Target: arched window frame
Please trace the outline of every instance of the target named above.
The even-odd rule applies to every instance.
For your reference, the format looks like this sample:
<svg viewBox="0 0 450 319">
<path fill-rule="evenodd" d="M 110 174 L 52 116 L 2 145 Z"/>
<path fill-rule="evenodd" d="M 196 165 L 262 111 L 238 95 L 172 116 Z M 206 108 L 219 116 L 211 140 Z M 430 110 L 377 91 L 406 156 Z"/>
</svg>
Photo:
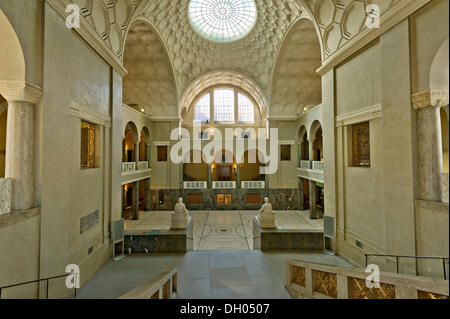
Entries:
<svg viewBox="0 0 450 319">
<path fill-rule="evenodd" d="M 209 88 L 198 95 L 198 98 L 195 99 L 193 103 L 194 112 L 194 122 L 200 122 L 205 123 L 206 121 L 197 120 L 196 115 L 196 109 L 199 103 L 203 98 L 209 94 L 210 100 L 209 104 L 209 108 L 210 114 L 208 123 L 227 124 L 255 124 L 255 119 L 256 117 L 255 110 L 258 106 L 253 97 L 245 91 L 237 87 L 231 86 L 215 86 Z M 215 92 L 219 90 L 233 90 L 234 94 L 234 112 L 233 121 L 215 121 Z M 253 121 L 239 121 L 239 111 L 240 107 L 239 102 L 239 95 L 242 95 L 248 99 L 253 105 Z"/>
</svg>

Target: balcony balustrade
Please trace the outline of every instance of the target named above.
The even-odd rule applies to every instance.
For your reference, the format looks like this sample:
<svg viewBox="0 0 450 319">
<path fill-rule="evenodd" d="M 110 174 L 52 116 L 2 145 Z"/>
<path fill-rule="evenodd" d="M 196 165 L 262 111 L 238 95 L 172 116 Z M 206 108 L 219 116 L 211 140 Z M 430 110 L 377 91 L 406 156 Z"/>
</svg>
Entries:
<svg viewBox="0 0 450 319">
<path fill-rule="evenodd" d="M 236 182 L 234 181 L 214 181 L 212 184 L 212 188 L 215 189 L 236 189 Z"/>
<path fill-rule="evenodd" d="M 142 162 L 138 162 L 136 170 L 136 163 L 134 162 L 126 162 L 122 163 L 122 173 L 126 173 L 143 170 L 148 170 L 149 168 L 149 162 L 145 161 L 140 161 Z"/>
<path fill-rule="evenodd" d="M 207 189 L 207 181 L 188 181 L 183 183 L 183 188 L 186 189 L 192 189 L 190 190 L 197 189 Z"/>
<path fill-rule="evenodd" d="M 264 189 L 265 187 L 265 182 L 263 181 L 245 181 L 241 182 L 241 188 L 244 189 Z"/>
<path fill-rule="evenodd" d="M 302 169 L 311 170 L 319 172 L 323 172 L 324 170 L 324 163 L 321 161 L 308 161 L 302 160 L 301 162 L 300 160 L 299 168 Z"/>
</svg>

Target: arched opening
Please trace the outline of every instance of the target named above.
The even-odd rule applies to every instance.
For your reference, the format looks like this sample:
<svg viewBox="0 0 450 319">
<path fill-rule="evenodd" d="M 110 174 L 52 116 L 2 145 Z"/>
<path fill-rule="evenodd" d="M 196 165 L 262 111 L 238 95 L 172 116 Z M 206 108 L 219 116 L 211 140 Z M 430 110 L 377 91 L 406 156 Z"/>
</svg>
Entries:
<svg viewBox="0 0 450 319">
<path fill-rule="evenodd" d="M 25 80 L 25 62 L 23 53 L 20 42 L 13 28 L 8 19 L 0 8 L 0 43 L 2 43 L 2 48 L 0 51 L 0 81 L 21 81 Z"/>
<path fill-rule="evenodd" d="M 309 134 L 310 138 L 309 139 L 311 143 L 313 143 L 311 150 L 314 154 L 309 154 L 311 160 L 319 162 L 323 160 L 323 147 L 322 126 L 320 122 L 321 121 L 315 120 L 311 126 L 310 132 Z"/>
<path fill-rule="evenodd" d="M 14 29 L 3 11 L 0 8 L 0 43 L 2 44 L 2 48 L 0 51 L 0 82 L 4 82 L 8 85 L 7 83 L 13 81 L 25 81 L 25 62 L 23 53 L 20 42 Z M 7 124 L 8 104 L 6 99 L 2 94 L 3 89 L 0 84 L 0 178 L 5 178 L 6 162 L 6 146 Z"/>
<path fill-rule="evenodd" d="M 129 73 L 123 78 L 123 103 L 134 108 L 138 111 L 154 117 L 172 117 L 178 115 L 177 91 L 172 66 L 164 45 L 158 35 L 148 23 L 143 21 L 137 21 L 130 28 L 128 32 L 125 44 L 124 57 L 124 66 Z"/>
<path fill-rule="evenodd" d="M 141 131 L 139 147 L 139 161 L 142 162 L 148 162 L 149 160 L 149 153 L 150 137 L 149 131 L 147 127 L 144 127 Z"/>
<path fill-rule="evenodd" d="M 441 130 L 442 152 L 442 173 L 447 174 L 449 173 L 449 113 L 448 115 L 449 107 L 449 98 L 448 100 L 449 92 L 449 38 L 442 45 L 435 56 L 430 71 L 430 92 L 432 105 L 440 106 L 440 120 Z"/>
<path fill-rule="evenodd" d="M 321 49 L 319 39 L 315 28 L 312 22 L 307 19 L 300 19 L 291 29 L 285 38 L 278 55 L 276 64 L 273 72 L 270 97 L 271 115 L 299 115 L 311 107 L 321 104 L 322 96 L 322 86 L 321 77 L 315 72 L 321 65 Z"/>
<path fill-rule="evenodd" d="M 308 161 L 309 159 L 309 142 L 306 134 L 304 134 L 302 140 L 302 154 L 301 159 L 304 161 Z"/>
<path fill-rule="evenodd" d="M 122 146 L 123 152 L 122 159 L 123 163 L 131 163 L 136 162 L 135 153 L 136 155 L 135 148 L 135 144 L 137 140 L 137 130 L 136 126 L 133 122 L 129 122 L 126 126 L 125 131 L 125 137 L 124 137 Z"/>
<path fill-rule="evenodd" d="M 323 145 L 322 128 L 319 128 L 316 134 L 314 141 L 314 148 L 313 146 L 314 152 L 314 161 L 323 161 Z"/>
<path fill-rule="evenodd" d="M 301 126 L 298 133 L 298 161 L 298 167 L 301 167 L 301 161 L 304 160 L 308 160 L 309 158 L 309 146 L 307 138 L 307 131 L 305 126 Z"/>
<path fill-rule="evenodd" d="M 0 178 L 4 178 L 5 176 L 5 171 L 6 149 L 6 142 L 7 122 L 7 110 L 8 106 L 6 100 L 2 97 L 4 96 L 0 95 Z"/>
</svg>

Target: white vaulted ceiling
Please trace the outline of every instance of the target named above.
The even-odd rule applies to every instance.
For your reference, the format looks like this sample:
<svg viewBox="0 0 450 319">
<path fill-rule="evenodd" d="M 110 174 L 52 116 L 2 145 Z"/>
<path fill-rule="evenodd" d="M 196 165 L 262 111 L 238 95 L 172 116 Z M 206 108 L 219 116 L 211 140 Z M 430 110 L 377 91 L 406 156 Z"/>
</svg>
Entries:
<svg viewBox="0 0 450 319">
<path fill-rule="evenodd" d="M 302 17 L 310 19 L 315 29 L 310 31 L 318 35 L 321 52 L 322 63 L 328 61 L 337 52 L 365 29 L 366 14 L 365 9 L 367 5 L 373 3 L 380 6 L 382 15 L 395 10 L 412 0 L 255 0 L 257 8 L 257 22 L 251 32 L 241 40 L 229 43 L 216 43 L 205 39 L 192 29 L 188 17 L 189 0 L 69 0 L 80 5 L 84 16 L 99 36 L 112 51 L 118 60 L 122 60 L 128 30 L 136 19 L 147 22 L 162 41 L 162 46 L 167 52 L 177 88 L 177 100 L 180 108 L 181 98 L 189 86 L 198 78 L 207 73 L 219 70 L 229 70 L 249 77 L 261 88 L 267 99 L 270 95 L 274 72 L 278 55 L 289 29 Z M 132 46 L 134 40 L 130 36 L 128 45 Z"/>
</svg>

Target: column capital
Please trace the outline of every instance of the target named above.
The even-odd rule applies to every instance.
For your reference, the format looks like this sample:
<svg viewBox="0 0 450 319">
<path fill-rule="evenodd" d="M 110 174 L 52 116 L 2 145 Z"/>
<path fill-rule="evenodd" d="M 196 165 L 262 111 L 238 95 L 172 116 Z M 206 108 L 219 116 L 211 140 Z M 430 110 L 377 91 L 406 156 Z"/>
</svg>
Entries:
<svg viewBox="0 0 450 319">
<path fill-rule="evenodd" d="M 19 101 L 28 102 L 33 104 L 37 103 L 40 98 L 42 94 L 42 88 L 38 86 L 32 84 L 25 81 L 0 81 L 0 94 L 8 101 Z"/>
<path fill-rule="evenodd" d="M 449 94 L 448 90 L 428 90 L 412 94 L 411 98 L 412 98 L 413 107 L 417 110 L 429 107 L 439 107 L 443 106 L 448 105 L 449 101 Z"/>
</svg>

